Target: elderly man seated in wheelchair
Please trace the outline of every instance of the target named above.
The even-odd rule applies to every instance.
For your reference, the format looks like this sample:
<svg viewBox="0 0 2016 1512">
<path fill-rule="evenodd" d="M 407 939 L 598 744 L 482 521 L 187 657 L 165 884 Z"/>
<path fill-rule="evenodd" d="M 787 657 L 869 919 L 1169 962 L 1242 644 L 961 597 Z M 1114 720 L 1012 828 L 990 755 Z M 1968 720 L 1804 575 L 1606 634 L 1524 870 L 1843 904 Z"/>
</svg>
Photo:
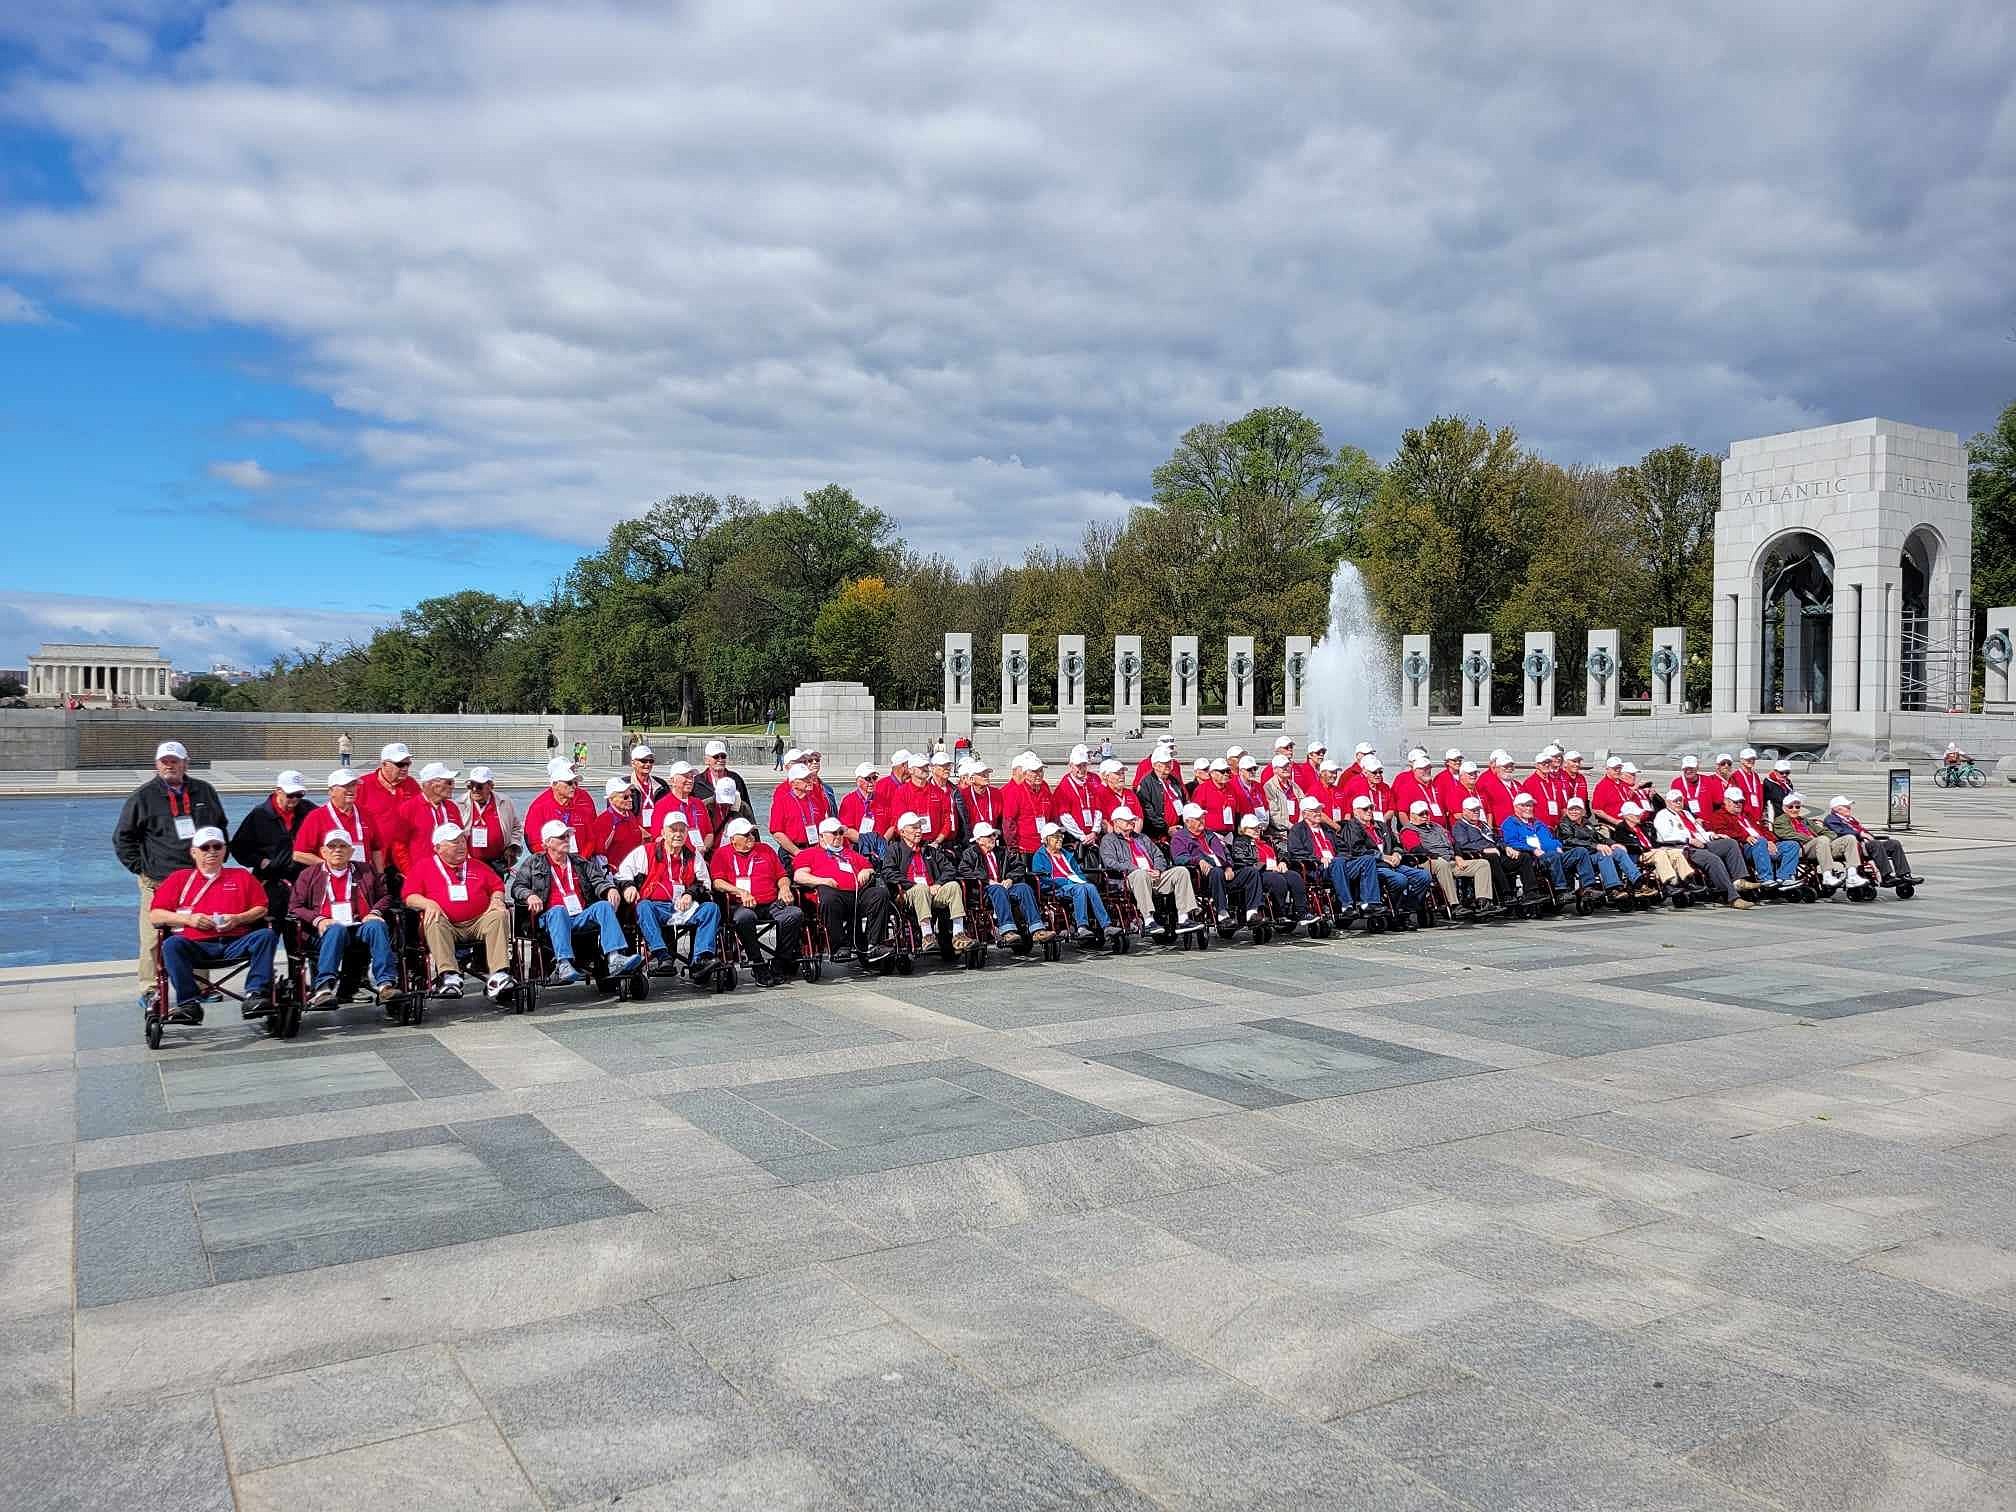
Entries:
<svg viewBox="0 0 2016 1512">
<path fill-rule="evenodd" d="M 227 838 L 221 829 L 205 825 L 195 830 L 189 849 L 193 865 L 173 872 L 156 888 L 148 914 L 149 924 L 172 931 L 160 944 L 161 961 L 172 994 L 166 1021 L 181 1024 L 201 1024 L 203 1015 L 197 969 L 247 962 L 243 997 L 255 1001 L 265 998 L 271 989 L 277 936 L 268 923 L 269 903 L 265 888 L 248 870 L 226 864 Z M 159 1037 L 150 1030 L 150 1046 Z"/>
<path fill-rule="evenodd" d="M 920 938 L 929 939 L 934 932 L 934 909 L 945 910 L 952 930 L 951 949 L 962 955 L 975 944 L 967 930 L 963 887 L 960 882 L 957 857 L 946 847 L 928 842 L 925 831 L 926 817 L 912 810 L 899 815 L 895 836 L 888 842 L 877 870 L 885 886 L 915 913 Z"/>
<path fill-rule="evenodd" d="M 671 975 L 677 968 L 674 942 L 680 929 L 690 937 L 690 976 L 697 983 L 706 983 L 718 965 L 716 947 L 721 921 L 721 907 L 711 897 L 713 884 L 707 861 L 694 848 L 688 816 L 679 809 L 664 812 L 657 844 L 637 847 L 620 861 L 617 874 L 625 901 L 634 904 L 638 925 L 650 954 L 649 971 L 654 975 Z"/>
<path fill-rule="evenodd" d="M 312 990 L 305 1006 L 316 1010 L 336 1006 L 345 953 L 355 944 L 369 951 L 369 987 L 380 1003 L 389 1007 L 399 995 L 397 961 L 386 913 L 384 887 L 377 871 L 354 857 L 351 837 L 340 829 L 331 829 L 321 838 L 320 864 L 304 869 L 293 884 L 288 914 L 298 928 L 305 947 L 315 950 Z"/>
<path fill-rule="evenodd" d="M 471 856 L 468 832 L 453 822 L 437 825 L 431 835 L 432 856 L 418 861 L 404 880 L 406 906 L 418 912 L 429 956 L 435 993 L 444 998 L 461 998 L 464 990 L 457 949 L 467 943 L 481 943 L 487 974 L 485 993 L 494 1004 L 512 1001 L 516 983 L 510 972 L 510 920 L 502 882 L 490 868 Z"/>
<path fill-rule="evenodd" d="M 569 986 L 584 980 L 574 961 L 576 934 L 595 930 L 611 978 L 623 978 L 643 965 L 642 957 L 629 952 L 627 938 L 616 909 L 621 896 L 599 859 L 570 852 L 571 826 L 561 818 L 548 819 L 539 830 L 540 849 L 532 850 L 514 867 L 506 886 L 511 905 L 524 907 L 546 932 L 555 961 L 548 985 Z"/>
<path fill-rule="evenodd" d="M 1112 810 L 1108 832 L 1100 838 L 1098 849 L 1100 864 L 1109 874 L 1122 877 L 1142 918 L 1151 921 L 1156 917 L 1155 896 L 1168 896 L 1175 911 L 1177 933 L 1191 933 L 1203 927 L 1192 877 L 1188 867 L 1172 865 L 1160 846 L 1141 832 L 1141 820 L 1131 807 L 1123 805 Z"/>
</svg>

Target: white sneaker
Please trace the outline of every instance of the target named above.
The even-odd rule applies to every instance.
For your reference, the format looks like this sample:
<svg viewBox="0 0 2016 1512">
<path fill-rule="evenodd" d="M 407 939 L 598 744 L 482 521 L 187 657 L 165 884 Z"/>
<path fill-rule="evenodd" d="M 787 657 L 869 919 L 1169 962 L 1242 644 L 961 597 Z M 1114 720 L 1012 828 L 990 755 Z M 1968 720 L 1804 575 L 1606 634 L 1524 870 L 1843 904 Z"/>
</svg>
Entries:
<svg viewBox="0 0 2016 1512">
<path fill-rule="evenodd" d="M 1246 922 L 1251 923 L 1258 922 L 1262 917 L 1262 911 L 1257 909 L 1249 909 Z"/>
<path fill-rule="evenodd" d="M 1841 869 L 1832 869 L 1825 872 L 1822 879 L 1825 885 L 1832 887 L 1840 885 L 1846 875 Z"/>
<path fill-rule="evenodd" d="M 444 973 L 437 987 L 437 995 L 447 998 L 460 998 L 464 991 L 464 981 L 460 973 L 456 972 Z"/>
</svg>

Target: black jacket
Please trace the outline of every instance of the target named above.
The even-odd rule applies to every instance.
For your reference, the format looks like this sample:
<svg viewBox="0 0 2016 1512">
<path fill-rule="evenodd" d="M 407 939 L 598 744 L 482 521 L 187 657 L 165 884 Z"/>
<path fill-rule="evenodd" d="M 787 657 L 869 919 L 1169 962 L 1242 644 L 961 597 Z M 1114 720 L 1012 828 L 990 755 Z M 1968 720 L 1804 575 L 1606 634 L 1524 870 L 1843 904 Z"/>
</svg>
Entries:
<svg viewBox="0 0 2016 1512">
<path fill-rule="evenodd" d="M 290 886 L 301 867 L 294 859 L 294 841 L 304 821 L 317 806 L 303 799 L 297 802 L 290 821 L 282 821 L 270 797 L 244 816 L 230 841 L 229 854 L 269 888 Z"/>
<path fill-rule="evenodd" d="M 1027 858 L 1012 846 L 997 843 L 995 854 L 1000 872 L 999 883 L 1009 887 L 1028 879 L 1029 869 Z M 959 868 L 960 875 L 963 880 L 985 883 L 989 881 L 987 865 L 976 842 L 966 846 L 961 854 Z"/>
<path fill-rule="evenodd" d="M 1165 811 L 1163 780 L 1151 770 L 1134 789 L 1142 806 L 1142 826 L 1144 834 L 1160 843 L 1166 844 L 1169 832 Z M 1167 796 L 1173 797 L 1178 812 L 1188 797 L 1179 779 L 1173 780 L 1169 785 L 1174 791 Z"/>
<path fill-rule="evenodd" d="M 914 852 L 899 834 L 886 842 L 878 866 L 878 872 L 884 883 L 898 894 L 912 885 L 908 875 L 913 855 L 921 853 L 931 882 L 935 885 L 960 880 L 959 866 L 947 847 L 927 843 Z"/>
<path fill-rule="evenodd" d="M 542 847 L 528 852 L 511 871 L 506 884 L 509 901 L 514 907 L 536 897 L 543 905 L 550 899 L 554 883 L 551 861 Z M 576 890 L 586 903 L 598 902 L 614 886 L 609 873 L 598 858 L 575 855 L 569 857 L 573 867 Z"/>
<path fill-rule="evenodd" d="M 191 865 L 190 841 L 178 836 L 166 785 L 157 775 L 134 791 L 125 802 L 115 826 L 113 841 L 118 862 L 129 872 L 160 883 L 177 870 Z M 185 774 L 184 791 L 196 829 L 209 826 L 225 831 L 229 822 L 216 790 L 209 784 Z"/>
</svg>

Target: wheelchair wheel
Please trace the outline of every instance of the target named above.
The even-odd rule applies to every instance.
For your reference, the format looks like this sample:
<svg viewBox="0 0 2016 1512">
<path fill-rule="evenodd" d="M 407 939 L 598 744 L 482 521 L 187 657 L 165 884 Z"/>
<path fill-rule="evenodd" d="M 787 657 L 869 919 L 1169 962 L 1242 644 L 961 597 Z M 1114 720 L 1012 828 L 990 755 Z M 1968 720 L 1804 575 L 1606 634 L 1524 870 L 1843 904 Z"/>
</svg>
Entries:
<svg viewBox="0 0 2016 1512">
<path fill-rule="evenodd" d="M 1252 942 L 1256 945 L 1266 945 L 1272 937 L 1272 928 L 1267 922 L 1256 922 L 1252 927 Z"/>
<path fill-rule="evenodd" d="M 1046 962 L 1054 963 L 1061 960 L 1061 944 L 1054 938 L 1043 943 L 1043 957 Z"/>
<path fill-rule="evenodd" d="M 621 978 L 618 984 L 618 995 L 621 1000 L 642 1001 L 649 999 L 649 977 L 643 970 L 636 970 Z"/>
<path fill-rule="evenodd" d="M 907 954 L 899 954 L 892 957 L 889 964 L 884 970 L 892 969 L 897 976 L 908 977 L 913 974 L 915 965 L 914 958 Z"/>
<path fill-rule="evenodd" d="M 517 991 L 516 1011 L 522 1014 L 531 1014 L 537 1009 L 540 994 L 540 990 L 536 982 L 528 977 L 520 981 Z"/>
<path fill-rule="evenodd" d="M 163 1034 L 163 1022 L 150 1012 L 144 1015 L 144 1035 L 147 1046 L 150 1050 L 158 1050 L 162 1044 Z"/>
<path fill-rule="evenodd" d="M 988 947 L 975 937 L 964 954 L 963 964 L 967 970 L 980 970 L 986 968 Z"/>
<path fill-rule="evenodd" d="M 1895 885 L 1896 896 L 1900 899 L 1909 899 L 1915 895 L 1915 885 L 1907 882 L 1900 882 Z"/>
<path fill-rule="evenodd" d="M 798 963 L 802 979 L 808 983 L 814 983 L 820 980 L 823 974 L 823 962 L 816 958 L 807 958 Z"/>
<path fill-rule="evenodd" d="M 734 966 L 725 961 L 716 966 L 711 975 L 709 983 L 710 990 L 717 994 L 732 992 L 737 984 L 737 972 Z"/>
<path fill-rule="evenodd" d="M 288 999 L 277 999 L 269 1009 L 265 1019 L 265 1026 L 268 1034 L 278 1039 L 289 1040 L 297 1036 L 301 1023 L 301 1008 L 298 1002 Z"/>
</svg>

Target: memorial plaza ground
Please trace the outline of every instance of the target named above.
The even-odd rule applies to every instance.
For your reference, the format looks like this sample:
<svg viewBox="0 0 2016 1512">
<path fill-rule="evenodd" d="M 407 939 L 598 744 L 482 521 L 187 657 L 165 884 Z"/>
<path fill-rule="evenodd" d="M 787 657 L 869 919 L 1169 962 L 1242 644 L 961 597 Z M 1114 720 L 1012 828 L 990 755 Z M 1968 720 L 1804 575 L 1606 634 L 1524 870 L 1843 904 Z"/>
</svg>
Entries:
<svg viewBox="0 0 2016 1512">
<path fill-rule="evenodd" d="M 0 977 L 0 1503 L 16 1509 L 695 1508 L 813 1509 L 1646 1508 L 1976 1509 L 2016 1503 L 2016 793 L 1935 794 L 1921 781 L 1911 858 L 1930 883 L 1914 898 L 1561 922 L 838 982 L 714 999 L 661 988 L 642 1006 L 555 993 L 531 1019 L 440 1003 L 420 1029 L 390 1029 L 360 1006 L 284 1045 L 221 1018 L 145 1051 L 128 967 L 36 969 Z"/>
</svg>

